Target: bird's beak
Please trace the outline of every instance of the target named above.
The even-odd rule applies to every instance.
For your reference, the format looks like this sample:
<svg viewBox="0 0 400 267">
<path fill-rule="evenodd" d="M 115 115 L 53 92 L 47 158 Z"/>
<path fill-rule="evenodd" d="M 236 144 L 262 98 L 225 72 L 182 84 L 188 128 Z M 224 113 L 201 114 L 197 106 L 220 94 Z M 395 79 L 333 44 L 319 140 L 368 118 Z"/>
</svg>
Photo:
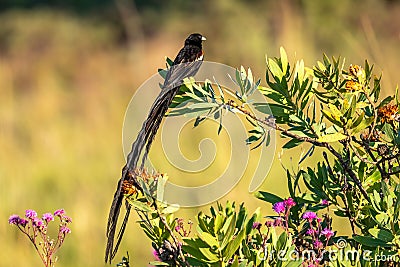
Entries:
<svg viewBox="0 0 400 267">
<path fill-rule="evenodd" d="M 201 40 L 204 41 L 206 40 L 206 37 L 202 36 Z"/>
</svg>

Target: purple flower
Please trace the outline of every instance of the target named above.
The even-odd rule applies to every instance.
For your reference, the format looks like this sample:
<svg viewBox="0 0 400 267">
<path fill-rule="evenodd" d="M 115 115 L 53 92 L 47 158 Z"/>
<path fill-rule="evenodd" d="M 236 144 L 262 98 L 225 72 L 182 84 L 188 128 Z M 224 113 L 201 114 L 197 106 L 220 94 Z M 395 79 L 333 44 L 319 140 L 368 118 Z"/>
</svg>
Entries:
<svg viewBox="0 0 400 267">
<path fill-rule="evenodd" d="M 29 219 L 33 219 L 37 217 L 37 215 L 36 211 L 29 209 L 27 211 L 26 209 L 25 216 Z"/>
<path fill-rule="evenodd" d="M 65 214 L 65 210 L 63 209 L 59 209 L 54 212 L 54 216 L 59 216 L 60 217 L 64 215 Z"/>
<path fill-rule="evenodd" d="M 153 253 L 152 253 L 154 257 L 157 261 L 161 261 L 161 259 L 159 257 L 159 253 L 157 252 L 158 251 L 153 249 Z"/>
<path fill-rule="evenodd" d="M 311 222 L 313 220 L 318 218 L 315 212 L 307 211 L 309 212 L 305 212 L 302 217 L 304 219 L 306 219 Z"/>
<path fill-rule="evenodd" d="M 54 217 L 53 214 L 49 213 L 45 213 L 44 215 L 43 213 L 42 220 L 45 221 L 47 223 L 51 222 L 49 221 L 54 221 Z"/>
<path fill-rule="evenodd" d="M 72 220 L 69 216 L 63 215 L 62 218 L 66 223 L 71 223 L 72 221 Z"/>
<path fill-rule="evenodd" d="M 181 230 L 181 226 L 180 225 L 176 225 L 178 226 L 175 226 L 175 231 L 178 232 Z"/>
<path fill-rule="evenodd" d="M 273 205 L 273 209 L 276 213 L 280 214 L 285 212 L 285 204 L 282 200 L 282 202 L 278 202 Z"/>
<path fill-rule="evenodd" d="M 68 227 L 64 226 L 61 226 L 59 230 L 59 232 L 63 234 L 67 234 L 71 233 L 71 231 Z"/>
<path fill-rule="evenodd" d="M 260 229 L 262 225 L 260 222 L 254 222 L 252 226 L 252 229 L 255 229 L 260 230 Z"/>
<path fill-rule="evenodd" d="M 307 230 L 306 233 L 308 235 L 312 235 L 317 232 L 315 231 L 317 230 L 315 230 L 312 228 L 311 228 Z"/>
<path fill-rule="evenodd" d="M 296 202 L 291 198 L 287 198 L 289 199 L 284 200 L 284 203 L 287 208 L 290 208 L 296 205 Z"/>
<path fill-rule="evenodd" d="M 38 218 L 34 218 L 32 222 L 34 227 L 40 228 L 44 226 L 44 222 L 40 219 Z"/>
<path fill-rule="evenodd" d="M 19 225 L 23 227 L 25 227 L 28 223 L 27 219 L 21 218 L 17 215 L 11 215 L 9 218 L 9 224 Z"/>
<path fill-rule="evenodd" d="M 321 204 L 325 206 L 328 206 L 329 205 L 329 201 L 325 199 L 323 199 L 322 201 L 321 199 Z"/>
<path fill-rule="evenodd" d="M 274 221 L 266 221 L 265 224 L 267 227 L 272 227 L 274 223 Z"/>
<path fill-rule="evenodd" d="M 333 235 L 334 237 L 334 232 L 331 230 L 327 228 L 326 228 L 322 230 L 321 234 L 322 234 L 328 239 L 332 237 Z"/>
<path fill-rule="evenodd" d="M 317 241 L 316 239 L 313 243 L 314 249 L 318 249 L 323 247 L 323 243 L 317 239 Z"/>
<path fill-rule="evenodd" d="M 20 218 L 19 222 L 19 226 L 20 225 L 24 227 L 28 224 L 28 220 L 24 219 L 25 218 Z"/>
<path fill-rule="evenodd" d="M 273 223 L 273 226 L 276 227 L 283 225 L 282 224 L 282 219 L 283 218 L 279 217 L 275 219 Z"/>
<path fill-rule="evenodd" d="M 11 215 L 8 220 L 9 224 L 11 224 L 18 225 L 20 222 L 21 218 L 17 215 Z"/>
</svg>

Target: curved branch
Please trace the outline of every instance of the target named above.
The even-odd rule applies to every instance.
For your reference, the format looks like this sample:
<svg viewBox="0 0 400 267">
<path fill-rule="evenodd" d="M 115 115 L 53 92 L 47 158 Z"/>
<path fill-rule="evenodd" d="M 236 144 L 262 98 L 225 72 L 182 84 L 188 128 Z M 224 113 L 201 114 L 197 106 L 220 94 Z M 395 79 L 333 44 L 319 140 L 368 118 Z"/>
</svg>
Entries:
<svg viewBox="0 0 400 267">
<path fill-rule="evenodd" d="M 370 200 L 367 193 L 363 187 L 361 182 L 356 175 L 349 165 L 349 161 L 344 159 L 340 153 L 333 148 L 330 144 L 326 142 L 322 142 L 312 138 L 308 137 L 300 136 L 291 132 L 284 128 L 276 124 L 273 118 L 260 119 L 250 112 L 242 107 L 236 104 L 233 100 L 229 100 L 226 104 L 230 107 L 236 109 L 242 113 L 248 116 L 254 120 L 281 132 L 288 136 L 301 141 L 307 142 L 319 147 L 324 147 L 330 151 L 339 161 L 343 168 L 348 174 L 355 183 L 366 200 L 367 199 L 370 203 Z"/>
</svg>

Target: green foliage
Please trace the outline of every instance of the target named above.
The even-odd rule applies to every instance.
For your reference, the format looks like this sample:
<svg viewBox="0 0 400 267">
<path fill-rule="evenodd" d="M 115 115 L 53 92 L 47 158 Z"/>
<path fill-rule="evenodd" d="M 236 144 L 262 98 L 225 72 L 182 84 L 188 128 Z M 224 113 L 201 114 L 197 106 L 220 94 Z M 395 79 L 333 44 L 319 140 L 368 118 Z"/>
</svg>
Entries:
<svg viewBox="0 0 400 267">
<path fill-rule="evenodd" d="M 263 217 L 258 209 L 250 216 L 243 203 L 237 209 L 235 203 L 218 204 L 210 209 L 210 214 L 198 213 L 194 234 L 191 221 L 187 230 L 182 219 L 173 219 L 174 207 L 169 207 L 157 202 L 155 192 L 160 193 L 166 180 L 162 175 L 140 178 L 137 182 L 139 190 L 127 198 L 141 217 L 140 225 L 152 242 L 158 261 L 150 263 L 156 266 L 347 266 L 392 266 L 399 261 L 400 245 L 400 175 L 400 134 L 397 96 L 390 96 L 380 101 L 380 79 L 372 75 L 373 67 L 366 61 L 363 68 L 357 65 L 351 65 L 346 69 L 343 60 L 324 56 L 322 61 L 310 68 L 306 67 L 303 60 L 298 60 L 292 67 L 285 51 L 282 47 L 279 58 L 267 58 L 266 86 L 260 86 L 260 80 L 255 80 L 250 69 L 241 68 L 237 70 L 234 82 L 238 89 L 235 93 L 226 93 L 217 81 L 198 84 L 193 78 L 185 79 L 180 92 L 175 99 L 169 116 L 182 116 L 195 117 L 195 127 L 207 118 L 212 117 L 220 120 L 220 132 L 223 114 L 230 112 L 244 116 L 252 125 L 246 143 L 256 148 L 262 144 L 269 145 L 271 127 L 279 132 L 281 137 L 289 140 L 281 147 L 287 150 L 303 144 L 308 146 L 308 150 L 299 161 L 300 165 L 307 157 L 317 157 L 316 166 L 301 167 L 296 171 L 286 170 L 287 184 L 290 197 L 284 198 L 268 192 L 257 192 L 256 197 L 273 205 L 276 216 Z M 352 236 L 337 236 L 332 226 L 332 220 L 339 217 L 347 218 L 352 230 Z M 251 98 L 256 89 L 272 103 L 257 103 Z M 355 256 L 350 259 L 346 257 L 333 258 L 329 251 L 336 250 Z M 265 114 L 267 118 L 260 118 L 252 113 L 250 106 Z M 367 251 L 369 257 L 359 255 Z"/>
</svg>

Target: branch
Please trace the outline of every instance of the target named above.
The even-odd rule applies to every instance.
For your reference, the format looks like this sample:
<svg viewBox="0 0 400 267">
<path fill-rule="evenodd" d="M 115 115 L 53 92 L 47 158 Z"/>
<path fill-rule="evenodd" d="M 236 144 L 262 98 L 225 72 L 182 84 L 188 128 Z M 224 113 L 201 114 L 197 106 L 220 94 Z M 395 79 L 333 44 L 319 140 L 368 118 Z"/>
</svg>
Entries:
<svg viewBox="0 0 400 267">
<path fill-rule="evenodd" d="M 324 147 L 330 151 L 339 161 L 343 168 L 349 175 L 350 177 L 355 183 L 361 192 L 365 199 L 370 200 L 367 193 L 363 187 L 360 180 L 358 178 L 350 167 L 348 160 L 345 160 L 340 153 L 335 150 L 329 143 L 325 142 L 321 142 L 315 139 L 308 137 L 299 136 L 276 124 L 274 120 L 268 118 L 264 120 L 257 117 L 241 106 L 237 105 L 233 100 L 230 100 L 225 104 L 232 108 L 234 108 L 258 122 L 268 126 L 285 134 L 285 135 L 301 141 L 307 142 L 319 147 Z"/>
<path fill-rule="evenodd" d="M 345 206 L 345 208 L 347 215 L 348 218 L 352 229 L 352 233 L 355 234 L 354 218 L 351 214 L 350 210 L 348 206 L 348 202 L 346 194 L 346 192 L 344 192 L 343 197 L 343 202 Z M 334 177 L 335 176 L 329 163 L 327 154 L 324 150 L 323 155 L 323 156 L 325 160 L 328 167 L 328 171 L 330 175 Z"/>
<path fill-rule="evenodd" d="M 386 178 L 387 174 L 387 173 L 381 165 L 382 161 L 383 160 L 379 160 L 379 162 L 372 152 L 368 143 L 364 141 L 358 141 L 354 136 L 352 140 L 361 145 L 362 145 L 369 155 L 374 162 L 376 162 L 375 166 L 376 165 L 378 169 L 381 174 L 382 178 Z"/>
</svg>

